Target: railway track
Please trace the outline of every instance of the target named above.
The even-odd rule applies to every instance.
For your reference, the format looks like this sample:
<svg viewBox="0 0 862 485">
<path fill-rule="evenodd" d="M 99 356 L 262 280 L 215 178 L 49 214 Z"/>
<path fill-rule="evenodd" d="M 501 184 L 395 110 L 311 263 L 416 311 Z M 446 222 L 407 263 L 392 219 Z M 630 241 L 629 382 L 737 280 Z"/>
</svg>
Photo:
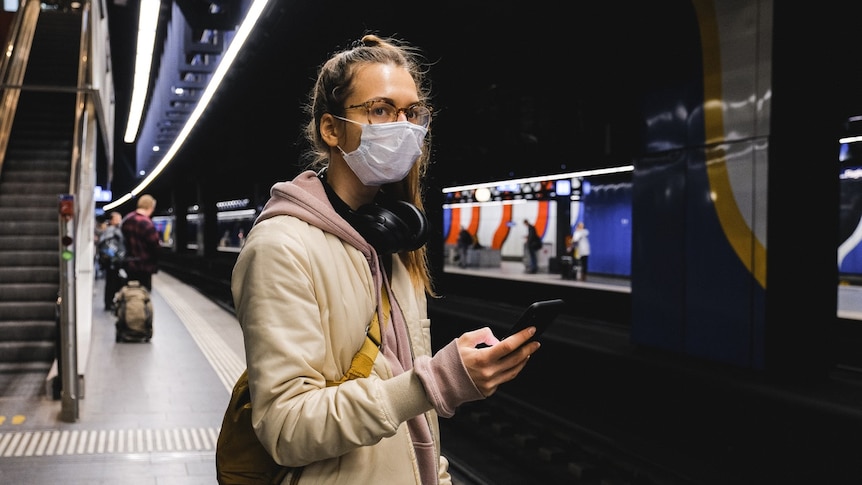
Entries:
<svg viewBox="0 0 862 485">
<path fill-rule="evenodd" d="M 452 461 L 453 477 L 465 484 L 523 485 L 528 484 L 679 485 L 692 485 L 696 482 L 623 448 L 611 436 L 562 420 L 505 393 L 499 392 L 489 399 L 464 405 L 452 419 L 441 419 L 441 430 L 444 455 Z"/>
</svg>

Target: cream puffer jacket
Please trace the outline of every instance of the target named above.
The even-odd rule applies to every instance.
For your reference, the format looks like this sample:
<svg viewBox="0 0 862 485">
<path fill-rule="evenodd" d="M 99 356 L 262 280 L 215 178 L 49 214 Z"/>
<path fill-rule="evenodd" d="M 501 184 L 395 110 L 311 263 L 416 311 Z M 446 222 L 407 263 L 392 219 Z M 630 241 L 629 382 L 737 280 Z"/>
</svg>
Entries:
<svg viewBox="0 0 862 485">
<path fill-rule="evenodd" d="M 271 199 L 249 233 L 234 269 L 232 287 L 237 315 L 243 331 L 253 410 L 253 423 L 260 440 L 280 464 L 302 468 L 298 484 L 344 484 L 381 483 L 408 484 L 451 483 L 447 460 L 440 453 L 437 415 L 451 416 L 460 403 L 483 398 L 468 376 L 453 341 L 432 357 L 425 291 L 413 285 L 399 257 L 393 257 L 391 282 L 380 269 L 375 251 L 331 208 L 321 183 L 313 172 L 306 172 L 291 181 L 274 185 Z M 326 387 L 326 380 L 337 380 L 350 368 L 351 360 L 364 341 L 366 328 L 378 306 L 380 287 L 388 284 L 394 308 L 401 310 L 384 328 L 384 347 L 377 356 L 371 377 L 351 380 L 335 387 Z M 297 483 L 290 474 L 283 483 Z"/>
</svg>

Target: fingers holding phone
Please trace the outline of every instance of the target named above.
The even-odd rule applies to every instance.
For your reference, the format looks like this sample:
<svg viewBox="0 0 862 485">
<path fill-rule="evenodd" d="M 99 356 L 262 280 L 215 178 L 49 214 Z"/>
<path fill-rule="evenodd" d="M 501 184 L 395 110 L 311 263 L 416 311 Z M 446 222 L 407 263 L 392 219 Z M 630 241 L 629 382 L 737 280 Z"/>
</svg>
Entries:
<svg viewBox="0 0 862 485">
<path fill-rule="evenodd" d="M 553 322 L 561 312 L 565 306 L 564 300 L 560 299 L 538 301 L 531 304 L 522 314 L 510 330 L 508 335 L 514 335 L 526 328 L 532 326 L 536 328 L 536 333 L 528 340 L 537 340 L 542 334 Z"/>
<path fill-rule="evenodd" d="M 470 377 L 477 389 L 486 397 L 492 395 L 500 385 L 515 378 L 525 366 L 531 354 L 538 350 L 540 344 L 536 342 L 531 344 L 526 342 L 535 334 L 534 326 L 526 329 L 501 341 L 494 337 L 490 329 L 485 328 L 463 334 L 458 340 L 459 350 L 462 361 Z M 483 343 L 488 344 L 484 347 L 476 345 Z"/>
<path fill-rule="evenodd" d="M 495 392 L 498 386 L 515 378 L 525 366 L 530 356 L 539 349 L 540 345 L 536 340 L 554 320 L 564 307 L 563 300 L 556 299 L 536 302 L 529 306 L 509 331 L 507 337 L 501 341 L 496 338 L 488 327 L 466 333 L 460 338 L 463 346 L 461 353 L 462 359 L 474 383 L 486 398 Z"/>
</svg>

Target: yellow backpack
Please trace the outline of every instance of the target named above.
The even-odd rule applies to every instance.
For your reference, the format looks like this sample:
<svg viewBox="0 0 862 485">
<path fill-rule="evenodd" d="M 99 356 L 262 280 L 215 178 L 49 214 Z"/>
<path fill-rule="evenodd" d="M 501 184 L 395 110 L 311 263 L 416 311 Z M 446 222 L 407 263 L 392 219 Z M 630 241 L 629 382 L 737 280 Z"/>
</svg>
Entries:
<svg viewBox="0 0 862 485">
<path fill-rule="evenodd" d="M 247 485 L 280 484 L 291 468 L 277 464 L 257 438 L 251 423 L 252 408 L 246 369 L 240 376 L 234 386 L 229 403 L 225 413 L 216 446 L 216 465 L 218 484 L 223 485 Z M 381 328 L 375 311 L 362 346 L 353 358 L 351 366 L 342 378 L 337 381 L 327 381 L 327 386 L 334 386 L 355 378 L 369 376 L 378 352 L 381 340 Z M 383 314 L 388 316 L 391 309 L 385 286 L 382 292 Z M 294 475 L 294 482 L 299 479 L 300 471 Z"/>
</svg>

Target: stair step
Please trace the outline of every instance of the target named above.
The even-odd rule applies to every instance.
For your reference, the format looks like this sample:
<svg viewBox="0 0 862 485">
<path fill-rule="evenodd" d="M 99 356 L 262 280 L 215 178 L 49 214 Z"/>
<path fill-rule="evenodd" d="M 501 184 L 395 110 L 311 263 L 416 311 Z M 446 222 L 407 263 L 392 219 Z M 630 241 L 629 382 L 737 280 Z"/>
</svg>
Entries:
<svg viewBox="0 0 862 485">
<path fill-rule="evenodd" d="M 58 206 L 58 200 L 57 196 L 53 195 L 48 196 L 43 194 L 0 194 L 0 206 L 7 207 L 50 207 L 56 210 Z"/>
<path fill-rule="evenodd" d="M 9 342 L 0 342 L 0 362 L 52 362 L 56 354 L 56 343 L 47 341 L 11 341 Z"/>
<path fill-rule="evenodd" d="M 39 139 L 40 136 L 47 137 L 51 140 L 51 143 L 64 143 L 71 146 L 72 141 L 69 137 L 65 136 L 65 131 L 69 125 L 74 121 L 70 119 L 63 119 L 53 118 L 48 114 L 33 114 L 29 113 L 22 113 L 22 118 L 29 122 L 12 128 L 14 133 L 24 139 Z M 38 129 L 37 125 L 50 129 L 50 133 Z"/>
<path fill-rule="evenodd" d="M 53 364 L 53 360 L 49 362 L 41 361 L 26 361 L 18 363 L 10 362 L 0 362 L 0 374 L 7 374 L 19 372 L 43 372 L 47 375 L 51 370 Z M 0 390 L 0 395 L 6 397 L 6 395 Z"/>
<path fill-rule="evenodd" d="M 36 321 L 40 320 L 47 321 L 56 321 L 57 317 L 57 297 L 55 296 L 53 300 L 37 301 L 0 301 L 0 313 L 3 321 L 15 320 L 30 321 Z"/>
<path fill-rule="evenodd" d="M 59 250 L 53 250 L 29 251 L 6 251 L 0 250 L 0 267 L 5 267 L 12 268 L 16 267 L 51 266 L 60 264 Z M 3 280 L 0 280 L 1 285 Z"/>
<path fill-rule="evenodd" d="M 0 283 L 0 302 L 45 302 L 56 301 L 59 294 L 59 282 L 55 283 Z"/>
<path fill-rule="evenodd" d="M 59 219 L 57 206 L 51 207 L 8 207 L 0 206 L 0 221 L 24 221 L 28 220 L 53 221 L 58 221 Z"/>
<path fill-rule="evenodd" d="M 6 221 L 2 223 L 2 228 L 4 233 L 18 236 L 41 235 L 45 236 L 52 235 L 59 236 L 59 221 Z"/>
<path fill-rule="evenodd" d="M 59 282 L 60 272 L 59 264 L 53 266 L 25 267 L 0 267 L 0 279 L 4 284 L 15 283 L 46 283 Z"/>
<path fill-rule="evenodd" d="M 4 161 L 3 170 L 4 176 L 11 173 L 26 172 L 53 172 L 68 173 L 71 161 L 65 157 L 50 158 L 42 159 L 18 159 L 11 157 L 7 149 L 7 154 Z"/>
<path fill-rule="evenodd" d="M 38 149 L 31 147 L 26 144 L 14 144 L 10 140 L 10 144 L 7 150 L 7 159 L 26 162 L 41 161 L 64 162 L 68 165 L 71 158 L 71 150 L 64 148 L 52 148 L 46 147 L 42 143 Z"/>
<path fill-rule="evenodd" d="M 54 342 L 58 334 L 58 324 L 54 321 L 39 320 L 25 321 L 7 320 L 9 321 L 0 321 L 0 344 L 7 342 L 30 342 L 43 340 Z"/>
<path fill-rule="evenodd" d="M 6 181 L 0 187 L 0 194 L 6 195 L 27 194 L 37 194 L 56 195 L 69 193 L 69 186 L 67 182 L 39 182 L 17 183 Z"/>
<path fill-rule="evenodd" d="M 66 174 L 63 170 L 57 171 L 31 170 L 17 170 L 13 171 L 4 171 L 4 179 L 5 183 L 18 185 L 23 184 L 47 183 L 56 184 L 68 184 L 68 179 Z"/>
<path fill-rule="evenodd" d="M 38 398 L 48 395 L 58 399 L 49 389 L 53 389 L 49 380 L 52 374 L 53 365 L 53 361 L 21 362 L 0 362 L 0 395 L 4 398 Z"/>
<path fill-rule="evenodd" d="M 59 239 L 59 228 L 51 235 L 30 235 L 25 237 L 8 235 L 0 236 L 0 251 L 49 250 L 59 251 L 60 240 Z"/>
</svg>

